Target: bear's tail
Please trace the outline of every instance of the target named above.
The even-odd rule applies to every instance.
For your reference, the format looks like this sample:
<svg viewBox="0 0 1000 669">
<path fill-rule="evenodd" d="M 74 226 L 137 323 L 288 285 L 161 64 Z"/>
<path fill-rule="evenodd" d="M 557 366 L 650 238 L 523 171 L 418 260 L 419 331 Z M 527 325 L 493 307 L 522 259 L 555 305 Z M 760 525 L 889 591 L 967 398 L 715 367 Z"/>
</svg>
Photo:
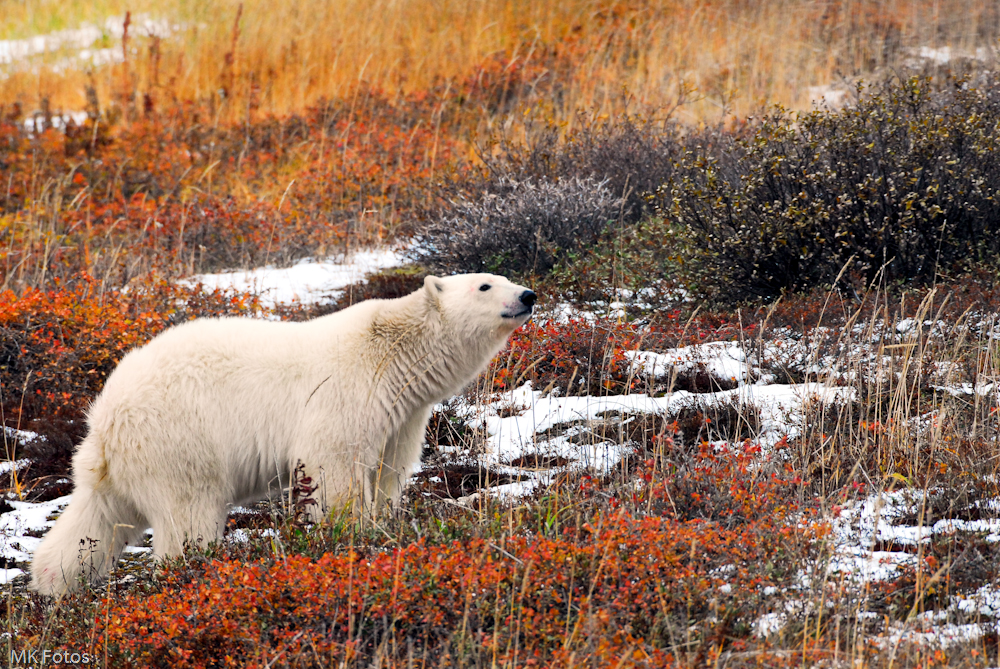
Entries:
<svg viewBox="0 0 1000 669">
<path fill-rule="evenodd" d="M 96 582 L 105 578 L 126 546 L 141 535 L 145 528 L 134 522 L 136 517 L 110 496 L 93 488 L 89 481 L 78 480 L 69 504 L 34 553 L 31 568 L 32 579 L 30 588 L 43 595 L 59 596 L 80 586 L 81 581 Z"/>
</svg>

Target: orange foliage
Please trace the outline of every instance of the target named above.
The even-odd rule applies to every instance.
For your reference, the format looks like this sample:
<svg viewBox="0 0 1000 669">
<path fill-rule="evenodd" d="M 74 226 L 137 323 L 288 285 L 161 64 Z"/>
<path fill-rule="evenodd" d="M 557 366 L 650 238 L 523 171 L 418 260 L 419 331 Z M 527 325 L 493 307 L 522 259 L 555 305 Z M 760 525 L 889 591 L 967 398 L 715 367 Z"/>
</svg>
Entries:
<svg viewBox="0 0 1000 669">
<path fill-rule="evenodd" d="M 395 550 L 354 549 L 313 559 L 302 556 L 250 564 L 216 560 L 195 576 L 184 566 L 166 570 L 155 594 L 105 600 L 94 636 L 119 667 L 322 666 L 381 658 L 382 666 L 403 666 L 415 657 L 424 657 L 425 666 L 446 666 L 474 656 L 505 666 L 551 666 L 610 661 L 631 667 L 673 666 L 678 638 L 696 641 L 703 664 L 722 651 L 744 648 L 754 620 L 768 610 L 767 590 L 788 585 L 812 542 L 827 531 L 793 501 L 796 482 L 750 470 L 753 450 L 739 449 L 716 456 L 704 451 L 691 471 L 665 475 L 647 468 L 630 498 L 620 498 L 618 510 L 599 512 L 553 536 L 516 534 L 498 544 L 482 536 L 437 545 L 422 539 Z M 671 512 L 677 479 L 693 475 L 708 497 L 729 496 L 731 512 L 714 520 L 682 518 Z M 597 483 L 584 477 L 576 494 L 585 497 L 598 492 Z"/>
<path fill-rule="evenodd" d="M 34 419 L 78 420 L 118 362 L 129 350 L 144 343 L 167 326 L 201 314 L 239 314 L 259 310 L 257 303 L 243 295 L 217 292 L 208 294 L 163 283 L 145 288 L 136 287 L 130 292 L 101 292 L 99 284 L 84 274 L 79 279 L 57 289 L 44 291 L 28 289 L 19 295 L 9 290 L 0 292 L 0 395 L 3 401 L 4 423 L 24 426 Z"/>
<path fill-rule="evenodd" d="M 0 198 L 0 208 L 14 215 L 0 221 L 0 283 L 40 287 L 51 277 L 68 277 L 82 270 L 121 286 L 137 273 L 153 270 L 171 276 L 240 265 L 290 260 L 316 253 L 332 253 L 345 246 L 383 241 L 406 229 L 435 201 L 434 181 L 454 170 L 459 160 L 458 143 L 428 120 L 436 101 L 417 97 L 392 103 L 373 91 L 363 90 L 365 105 L 356 107 L 342 101 L 324 102 L 299 116 L 222 127 L 207 125 L 199 108 L 182 106 L 108 129 L 107 120 L 29 135 L 12 115 L 0 123 L 0 159 L 9 178 Z"/>
<path fill-rule="evenodd" d="M 632 389 L 638 381 L 630 372 L 631 365 L 623 352 L 635 349 L 642 336 L 635 326 L 629 323 L 606 320 L 572 319 L 564 323 L 550 321 L 541 323 L 531 322 L 516 331 L 509 341 L 508 348 L 498 356 L 488 376 L 494 391 L 509 389 L 529 379 L 538 390 L 549 386 L 567 394 L 619 394 Z"/>
</svg>

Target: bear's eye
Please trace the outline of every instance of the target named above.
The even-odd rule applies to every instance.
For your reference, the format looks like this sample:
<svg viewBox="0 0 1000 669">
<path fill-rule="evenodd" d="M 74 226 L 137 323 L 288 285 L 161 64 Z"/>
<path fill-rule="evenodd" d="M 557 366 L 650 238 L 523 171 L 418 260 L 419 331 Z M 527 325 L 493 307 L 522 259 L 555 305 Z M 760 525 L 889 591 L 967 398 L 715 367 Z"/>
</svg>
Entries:
<svg viewBox="0 0 1000 669">
<path fill-rule="evenodd" d="M 483 292 L 490 290 L 491 286 L 491 285 L 487 283 L 483 283 L 479 288 L 480 291 Z"/>
</svg>

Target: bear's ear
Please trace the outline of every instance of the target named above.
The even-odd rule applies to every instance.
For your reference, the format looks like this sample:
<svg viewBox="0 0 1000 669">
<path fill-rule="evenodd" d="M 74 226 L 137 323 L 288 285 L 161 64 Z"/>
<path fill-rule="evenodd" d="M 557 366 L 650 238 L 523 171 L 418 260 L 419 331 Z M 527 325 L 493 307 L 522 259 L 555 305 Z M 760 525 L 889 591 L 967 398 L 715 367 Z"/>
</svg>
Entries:
<svg viewBox="0 0 1000 669">
<path fill-rule="evenodd" d="M 424 284 L 425 289 L 432 294 L 440 293 L 444 291 L 444 283 L 440 277 L 430 275 L 425 277 Z"/>
<path fill-rule="evenodd" d="M 437 308 L 439 296 L 444 290 L 444 282 L 438 277 L 430 275 L 424 279 L 424 289 L 429 303 L 433 305 Z"/>
</svg>

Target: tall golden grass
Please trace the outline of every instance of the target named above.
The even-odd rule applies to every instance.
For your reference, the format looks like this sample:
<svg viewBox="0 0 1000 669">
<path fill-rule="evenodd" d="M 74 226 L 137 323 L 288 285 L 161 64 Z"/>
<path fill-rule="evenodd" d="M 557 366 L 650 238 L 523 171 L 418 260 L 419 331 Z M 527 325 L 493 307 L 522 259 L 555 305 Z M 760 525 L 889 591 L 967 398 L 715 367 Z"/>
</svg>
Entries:
<svg viewBox="0 0 1000 669">
<path fill-rule="evenodd" d="M 392 95 L 447 89 L 476 77 L 487 61 L 510 67 L 529 66 L 537 84 L 560 80 L 555 112 L 568 120 L 578 108 L 610 113 L 622 104 L 623 92 L 642 105 L 672 106 L 683 99 L 682 119 L 710 123 L 730 114 L 742 117 L 767 102 L 800 109 L 810 104 L 808 89 L 900 63 L 911 48 L 948 46 L 964 50 L 995 46 L 1000 9 L 987 0 L 537 0 L 290 0 L 281 4 L 259 0 L 191 0 L 137 1 L 128 6 L 117 0 L 89 3 L 40 1 L 35 3 L 0 2 L 0 22 L 11 36 L 49 27 L 67 27 L 123 10 L 173 22 L 181 27 L 171 37 L 156 41 L 132 26 L 127 63 L 97 68 L 92 74 L 85 65 L 55 68 L 56 53 L 39 62 L 9 65 L 0 86 L 0 99 L 35 108 L 45 96 L 56 109 L 83 109 L 85 88 L 91 75 L 103 100 L 114 99 L 129 84 L 156 97 L 204 101 L 215 97 L 221 117 L 242 118 L 249 108 L 278 115 L 298 110 L 322 97 L 348 96 L 359 81 Z"/>
</svg>

